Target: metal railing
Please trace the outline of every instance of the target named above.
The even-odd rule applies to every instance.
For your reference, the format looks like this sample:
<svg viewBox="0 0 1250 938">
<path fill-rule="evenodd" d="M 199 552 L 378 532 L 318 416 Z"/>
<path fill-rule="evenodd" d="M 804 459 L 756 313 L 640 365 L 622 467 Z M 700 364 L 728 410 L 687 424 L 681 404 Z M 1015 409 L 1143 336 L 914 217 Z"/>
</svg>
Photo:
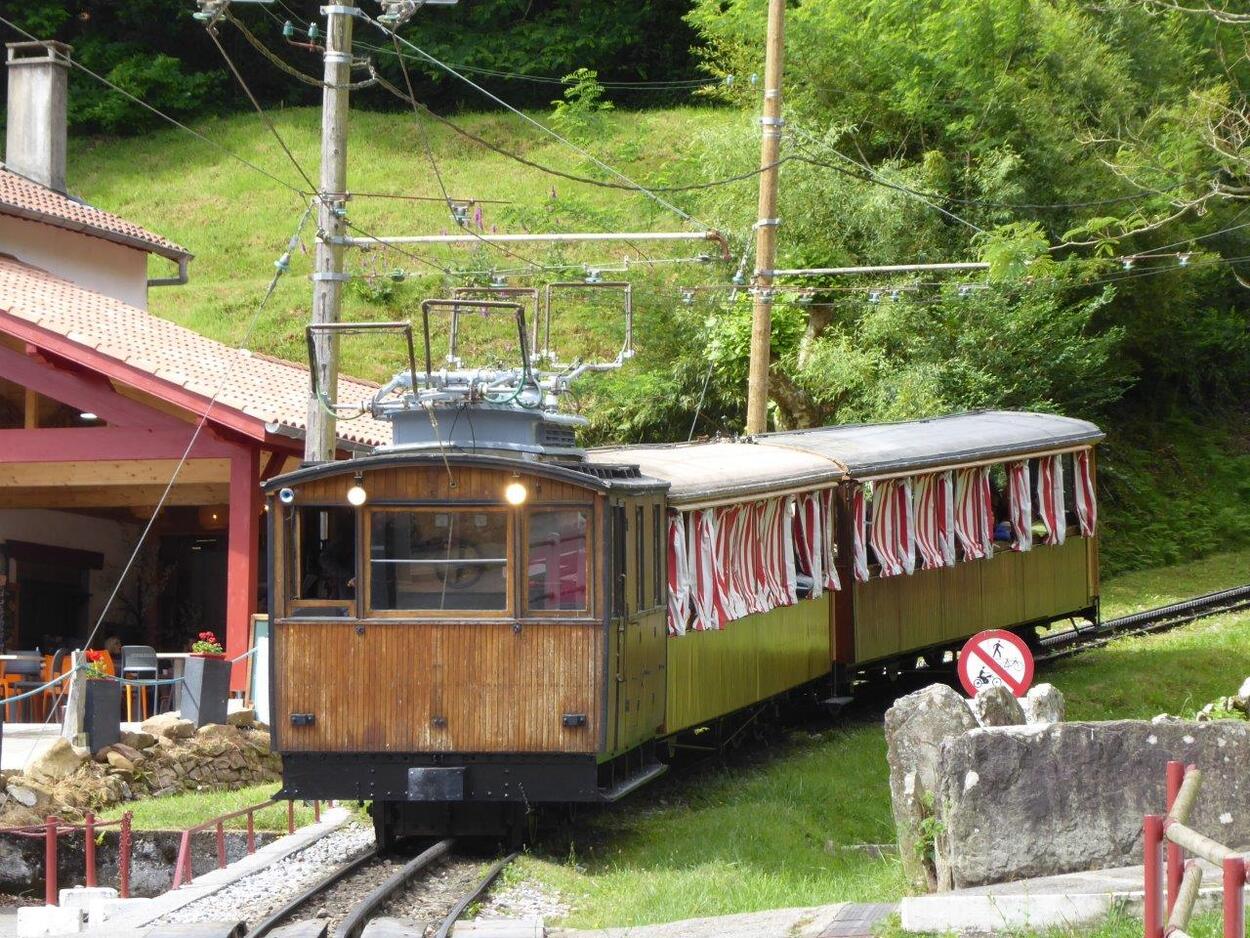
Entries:
<svg viewBox="0 0 1250 938">
<path fill-rule="evenodd" d="M 45 841 L 45 904 L 51 906 L 57 905 L 59 896 L 57 859 L 59 838 L 80 831 L 84 831 L 85 886 L 97 887 L 96 834 L 103 828 L 119 826 L 118 881 L 118 896 L 129 899 L 132 844 L 132 813 L 126 812 L 121 817 L 108 821 L 98 821 L 91 812 L 86 812 L 83 825 L 69 824 L 54 816 L 48 816 L 43 825 L 23 827 L 0 828 L 0 833 Z"/>
<path fill-rule="evenodd" d="M 1247 862 L 1244 856 L 1191 828 L 1187 823 L 1201 788 L 1202 776 L 1196 766 L 1170 761 L 1167 767 L 1167 815 L 1146 815 L 1143 825 L 1144 855 L 1144 938 L 1190 938 L 1187 932 L 1203 879 L 1203 870 L 1197 860 L 1186 860 L 1185 851 L 1220 868 L 1223 881 L 1223 938 L 1245 938 L 1244 888 L 1247 882 Z M 1166 874 L 1166 906 L 1164 890 Z"/>
<path fill-rule="evenodd" d="M 176 862 L 172 890 L 190 884 L 193 878 L 191 845 L 193 835 L 211 829 L 215 829 L 217 868 L 224 869 L 227 865 L 227 856 L 225 836 L 225 822 L 244 816 L 247 818 L 246 837 L 247 855 L 255 854 L 255 812 L 283 803 L 273 799 L 216 817 L 186 830 L 182 833 Z M 287 834 L 293 834 L 296 828 L 294 813 L 296 802 L 287 800 Z M 321 801 L 313 801 L 314 823 L 319 823 L 321 815 Z"/>
</svg>

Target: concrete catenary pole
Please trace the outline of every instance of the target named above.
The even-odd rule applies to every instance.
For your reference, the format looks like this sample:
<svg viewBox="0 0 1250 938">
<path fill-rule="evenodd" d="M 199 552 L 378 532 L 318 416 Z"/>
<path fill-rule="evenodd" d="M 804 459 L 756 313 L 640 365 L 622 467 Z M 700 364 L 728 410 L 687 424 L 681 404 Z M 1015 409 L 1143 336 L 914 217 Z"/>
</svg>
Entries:
<svg viewBox="0 0 1250 938">
<path fill-rule="evenodd" d="M 344 282 L 344 239 L 347 229 L 345 215 L 347 192 L 347 149 L 352 38 L 353 21 L 358 9 L 349 5 L 331 5 L 322 8 L 327 18 L 324 61 L 324 75 L 318 231 L 315 255 L 312 318 L 314 325 L 339 322 Z M 316 399 L 309 401 L 308 424 L 305 446 L 305 463 L 314 463 L 333 460 L 336 448 L 336 419 Z M 330 400 L 337 399 L 338 367 L 338 337 L 319 335 L 316 339 L 318 383 Z"/>
<path fill-rule="evenodd" d="M 766 432 L 770 357 L 772 289 L 778 224 L 777 209 L 779 174 L 778 165 L 782 127 L 782 80 L 784 53 L 784 26 L 785 0 L 769 0 L 762 121 L 761 168 L 756 237 L 756 269 L 753 285 L 754 304 L 750 356 L 746 429 L 748 435 Z"/>
</svg>

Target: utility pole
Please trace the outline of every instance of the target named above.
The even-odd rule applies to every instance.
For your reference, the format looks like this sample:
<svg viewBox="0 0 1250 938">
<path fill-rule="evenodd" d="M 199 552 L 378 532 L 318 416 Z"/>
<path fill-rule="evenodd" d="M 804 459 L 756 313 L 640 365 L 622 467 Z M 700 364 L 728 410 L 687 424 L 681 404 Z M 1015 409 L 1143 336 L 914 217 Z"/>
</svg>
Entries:
<svg viewBox="0 0 1250 938">
<path fill-rule="evenodd" d="M 756 236 L 756 268 L 752 289 L 754 300 L 749 372 L 746 432 L 751 435 L 766 432 L 771 338 L 771 314 L 778 219 L 777 214 L 780 145 L 782 129 L 782 79 L 784 52 L 784 28 L 785 0 L 769 0 L 763 106 L 761 120 L 761 167 Z"/>
<path fill-rule="evenodd" d="M 327 19 L 324 60 L 321 160 L 317 213 L 318 235 L 316 243 L 313 282 L 312 323 L 317 324 L 337 323 L 340 319 L 344 281 L 349 278 L 344 269 L 347 186 L 347 145 L 353 21 L 358 8 L 348 5 L 331 5 L 321 8 Z M 336 452 L 336 418 L 313 397 L 309 403 L 304 461 L 309 464 L 333 460 Z M 337 400 L 339 338 L 321 332 L 315 337 L 317 380 L 329 400 Z"/>
</svg>

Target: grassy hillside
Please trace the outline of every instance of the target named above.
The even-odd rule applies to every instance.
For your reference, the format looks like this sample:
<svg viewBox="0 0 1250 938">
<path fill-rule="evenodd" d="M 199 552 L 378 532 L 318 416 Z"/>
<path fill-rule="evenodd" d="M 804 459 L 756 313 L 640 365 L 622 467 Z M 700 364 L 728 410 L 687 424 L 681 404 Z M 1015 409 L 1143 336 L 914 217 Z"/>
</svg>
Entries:
<svg viewBox="0 0 1250 938">
<path fill-rule="evenodd" d="M 152 311 L 227 343 L 239 343 L 304 207 L 298 196 L 184 132 L 170 128 L 138 139 L 73 141 L 70 163 L 71 188 L 93 203 L 141 223 L 181 243 L 195 253 L 189 286 L 152 291 Z M 681 219 L 637 193 L 597 188 L 551 177 L 485 149 L 430 121 L 424 125 L 451 197 L 506 201 L 482 206 L 484 229 L 505 232 L 564 230 L 684 230 Z M 636 179 L 662 184 L 697 154 L 704 136 L 742 119 L 731 112 L 687 108 L 607 114 L 594 148 Z M 353 112 L 349 153 L 349 178 L 353 192 L 440 195 L 412 115 Z M 349 287 L 344 319 L 398 318 L 427 296 L 445 296 L 447 286 L 469 282 L 462 277 L 449 284 L 436 269 L 395 251 L 348 252 L 352 273 L 382 275 Z M 315 227 L 311 222 L 304 230 L 305 255 L 298 257 L 259 321 L 250 348 L 298 360 L 303 358 L 303 328 L 309 316 L 311 288 L 308 280 Z M 356 197 L 350 205 L 350 222 L 372 235 L 446 233 L 453 227 L 443 203 Z M 511 115 L 467 115 L 456 118 L 466 129 L 537 162 L 580 175 L 592 173 L 580 157 Z M 308 188 L 254 114 L 198 122 L 196 129 L 281 179 Z M 292 109 L 273 113 L 276 126 L 310 177 L 318 178 L 319 110 Z M 641 255 L 622 244 L 602 244 L 553 250 L 540 245 L 515 245 L 515 253 L 543 263 L 618 262 Z M 446 267 L 486 270 L 525 267 L 524 262 L 493 249 L 473 246 L 411 248 Z M 400 359 L 351 341 L 343 349 L 347 372 L 382 380 L 400 366 Z M 709 243 L 641 244 L 648 257 L 689 257 L 716 248 Z M 670 288 L 659 294 L 640 292 L 637 313 L 644 324 L 655 306 L 673 307 L 678 293 Z M 711 272 L 699 267 L 685 269 L 683 283 L 701 283 Z M 417 277 L 395 286 L 385 274 L 402 267 Z M 656 266 L 658 282 L 673 281 L 675 265 Z M 640 140 L 668 139 L 664 149 L 642 149 Z M 671 200 L 689 210 L 695 200 L 674 196 Z"/>
</svg>

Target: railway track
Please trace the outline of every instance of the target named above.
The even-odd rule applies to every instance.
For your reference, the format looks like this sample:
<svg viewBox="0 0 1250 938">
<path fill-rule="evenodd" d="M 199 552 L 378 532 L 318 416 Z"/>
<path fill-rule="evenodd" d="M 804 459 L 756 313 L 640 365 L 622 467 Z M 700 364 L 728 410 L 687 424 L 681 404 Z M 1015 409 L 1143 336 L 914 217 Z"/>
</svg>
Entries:
<svg viewBox="0 0 1250 938">
<path fill-rule="evenodd" d="M 1042 637 L 1038 643 L 1044 651 L 1036 657 L 1039 662 L 1052 662 L 1103 646 L 1117 638 L 1165 631 L 1207 617 L 1250 608 L 1250 585 L 1211 592 L 1179 602 L 1105 621 L 1098 625 L 1084 628 L 1074 627 Z"/>
<path fill-rule="evenodd" d="M 246 933 L 251 938 L 297 933 L 303 927 L 326 925 L 329 938 L 361 938 L 370 922 L 391 913 L 401 916 L 406 912 L 416 912 L 418 917 L 437 924 L 432 934 L 437 938 L 446 938 L 463 912 L 481 897 L 517 854 L 513 853 L 495 862 L 482 876 L 477 874 L 480 862 L 453 854 L 454 841 L 448 839 L 437 842 L 395 869 L 396 864 L 373 850 L 343 865 L 289 900 Z M 437 873 L 446 874 L 438 884 L 434 882 Z"/>
</svg>

